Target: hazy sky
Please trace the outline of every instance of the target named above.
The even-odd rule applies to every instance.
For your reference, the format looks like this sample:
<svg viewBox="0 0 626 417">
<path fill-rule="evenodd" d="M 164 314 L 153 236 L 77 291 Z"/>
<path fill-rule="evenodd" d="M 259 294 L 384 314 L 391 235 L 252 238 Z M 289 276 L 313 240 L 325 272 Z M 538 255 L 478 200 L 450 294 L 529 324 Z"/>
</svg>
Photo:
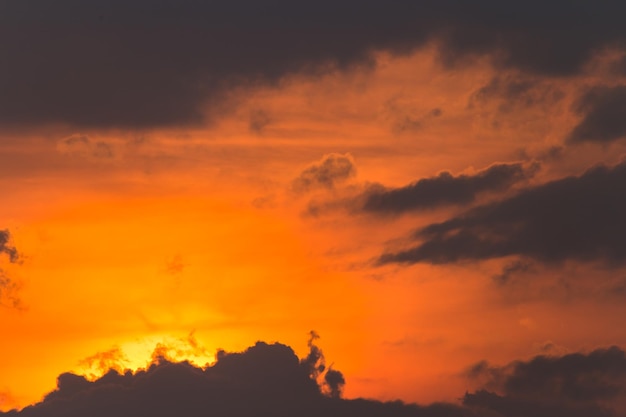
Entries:
<svg viewBox="0 0 626 417">
<path fill-rule="evenodd" d="M 626 4 L 622 1 L 383 1 L 0 0 L 0 335 L 0 413 L 46 400 L 13 416 L 73 416 L 64 407 L 97 411 L 103 384 L 126 392 L 115 404 L 133 411 L 164 391 L 177 398 L 180 380 L 194 392 L 212 391 L 216 399 L 179 398 L 187 407 L 150 405 L 177 415 L 203 415 L 207 407 L 248 415 L 223 398 L 261 394 L 268 414 L 293 411 L 298 397 L 319 414 L 502 416 L 626 416 L 626 175 Z M 135 372 L 98 380 L 110 368 Z M 397 399 L 422 405 L 413 408 L 379 402 Z M 369 398 L 365 403 L 330 398 L 341 390 L 344 399 Z M 321 359 L 319 345 L 330 368 L 317 369 Z M 311 329 L 322 337 L 308 344 Z M 282 393 L 274 395 L 257 376 Z"/>
</svg>

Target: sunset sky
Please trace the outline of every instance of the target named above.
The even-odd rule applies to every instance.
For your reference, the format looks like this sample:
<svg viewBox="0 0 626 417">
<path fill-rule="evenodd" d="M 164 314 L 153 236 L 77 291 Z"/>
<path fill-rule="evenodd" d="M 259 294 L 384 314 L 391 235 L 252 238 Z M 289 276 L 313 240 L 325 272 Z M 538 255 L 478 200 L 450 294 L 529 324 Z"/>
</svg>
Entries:
<svg viewBox="0 0 626 417">
<path fill-rule="evenodd" d="M 313 345 L 322 348 L 327 362 L 345 378 L 342 397 L 423 404 L 442 402 L 467 416 L 544 416 L 535 410 L 520 414 L 493 406 L 482 394 L 521 404 L 554 401 L 553 416 L 626 416 L 626 73 L 626 3 L 619 1 L 340 1 L 0 0 L 0 413 L 40 402 L 50 391 L 62 392 L 56 377 L 69 371 L 94 381 L 110 369 L 139 371 L 160 356 L 202 367 L 216 363 L 218 349 L 241 353 L 258 341 L 283 343 L 304 359 Z M 515 391 L 523 377 L 536 382 L 537 392 Z M 308 345 L 311 330 L 321 337 Z M 569 383 L 576 385 L 576 395 L 566 392 Z"/>
</svg>

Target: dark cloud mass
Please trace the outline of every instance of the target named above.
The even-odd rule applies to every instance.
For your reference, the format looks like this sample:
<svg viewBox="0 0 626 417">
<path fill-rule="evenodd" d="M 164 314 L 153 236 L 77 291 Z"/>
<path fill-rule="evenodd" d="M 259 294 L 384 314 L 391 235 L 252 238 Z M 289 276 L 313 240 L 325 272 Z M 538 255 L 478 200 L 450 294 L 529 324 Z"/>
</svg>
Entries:
<svg viewBox="0 0 626 417">
<path fill-rule="evenodd" d="M 443 172 L 435 177 L 421 179 L 416 182 L 401 188 L 389 189 L 374 187 L 366 193 L 362 209 L 367 212 L 382 214 L 398 214 L 409 211 L 428 209 L 448 205 L 461 205 L 473 202 L 479 193 L 490 191 L 502 191 L 521 181 L 528 179 L 533 176 L 539 166 L 535 164 L 526 168 L 521 162 L 511 164 L 495 164 L 472 175 L 463 175 L 454 176 L 449 172 Z"/>
<path fill-rule="evenodd" d="M 626 84 L 613 87 L 596 87 L 585 93 L 578 101 L 576 110 L 580 113 L 584 115 L 582 120 L 572 131 L 569 135 L 568 141 L 573 143 L 582 142 L 591 142 L 606 143 L 626 137 Z"/>
<path fill-rule="evenodd" d="M 203 370 L 186 362 L 174 363 L 163 359 L 142 372 L 121 374 L 113 370 L 92 382 L 79 375 L 66 373 L 58 377 L 56 390 L 47 395 L 42 402 L 23 409 L 0 414 L 6 417 L 104 417 L 159 416 L 166 417 L 223 416 L 241 417 L 285 416 L 345 416 L 350 415 L 371 416 L 470 417 L 472 413 L 458 406 L 442 404 L 425 407 L 365 400 L 342 400 L 336 390 L 345 382 L 339 371 L 328 371 L 325 378 L 330 387 L 329 395 L 324 395 L 312 375 L 318 373 L 310 365 L 319 365 L 321 351 L 316 350 L 301 362 L 288 345 L 258 343 L 241 353 L 218 352 L 216 363 Z"/>
<path fill-rule="evenodd" d="M 487 0 L 468 3 L 456 0 L 398 1 L 336 1 L 296 2 L 284 0 L 264 1 L 249 0 L 204 2 L 191 0 L 97 0 L 86 2 L 71 0 L 23 0 L 1 2 L 0 10 L 0 126 L 30 126 L 51 123 L 66 123 L 76 127 L 119 128 L 142 128 L 196 124 L 203 122 L 204 106 L 218 106 L 228 88 L 259 83 L 272 84 L 288 74 L 304 71 L 310 73 L 371 63 L 371 52 L 375 50 L 406 53 L 432 40 L 438 41 L 444 61 L 451 65 L 467 55 L 491 55 L 496 65 L 516 68 L 530 73 L 565 76 L 578 73 L 594 52 L 605 47 L 620 47 L 626 36 L 622 18 L 626 11 L 623 1 L 529 1 L 517 4 Z"/>
<path fill-rule="evenodd" d="M 309 354 L 301 361 L 289 347 L 278 343 L 270 344 L 259 342 L 242 353 L 218 352 L 216 363 L 203 369 L 186 362 L 175 363 L 161 357 L 147 369 L 134 373 L 111 370 L 98 379 L 90 381 L 81 376 L 69 373 L 61 374 L 57 380 L 57 388 L 36 405 L 0 414 L 4 417 L 120 417 L 143 416 L 165 417 L 224 416 L 238 417 L 291 416 L 316 417 L 325 416 L 400 417 L 574 417 L 580 416 L 611 417 L 620 415 L 619 401 L 624 398 L 626 383 L 626 359 L 623 351 L 616 347 L 598 350 L 588 354 L 575 353 L 560 357 L 538 357 L 526 362 L 519 361 L 503 367 L 492 367 L 486 361 L 474 366 L 466 375 L 471 379 L 484 381 L 484 388 L 464 395 L 461 404 L 437 403 L 425 406 L 410 404 L 360 399 L 341 399 L 341 388 L 345 382 L 341 372 L 324 368 L 322 351 L 313 343 L 317 336 L 312 332 Z"/>
<path fill-rule="evenodd" d="M 379 259 L 380 263 L 401 263 L 410 264 L 420 262 L 440 264 L 468 260 L 481 260 L 516 255 L 521 255 L 544 263 L 555 263 L 571 259 L 582 261 L 601 261 L 610 266 L 623 265 L 626 261 L 626 218 L 624 214 L 626 210 L 626 161 L 613 167 L 600 166 L 590 169 L 579 177 L 569 177 L 527 189 L 508 199 L 477 207 L 441 223 L 430 224 L 417 232 L 414 237 L 421 241 L 419 245 L 400 252 L 383 254 Z"/>
<path fill-rule="evenodd" d="M 616 346 L 606 349 L 599 349 L 588 354 L 574 353 L 560 357 L 538 356 L 527 362 L 519 361 L 504 367 L 490 367 L 484 362 L 471 369 L 469 376 L 473 378 L 486 377 L 486 386 L 500 393 L 483 390 L 465 395 L 463 403 L 467 405 L 492 411 L 504 416 L 561 417 L 615 416 L 624 414 L 623 401 L 626 391 L 626 359 L 625 352 Z"/>
</svg>

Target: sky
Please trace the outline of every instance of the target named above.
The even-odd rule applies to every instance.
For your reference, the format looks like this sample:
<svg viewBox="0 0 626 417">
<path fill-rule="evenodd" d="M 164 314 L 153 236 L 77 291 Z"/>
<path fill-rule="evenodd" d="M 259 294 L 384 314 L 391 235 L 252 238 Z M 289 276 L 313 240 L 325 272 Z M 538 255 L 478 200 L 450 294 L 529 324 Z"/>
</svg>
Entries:
<svg viewBox="0 0 626 417">
<path fill-rule="evenodd" d="M 626 30 L 623 1 L 421 1 L 91 0 L 0 0 L 0 355 L 0 416 L 20 417 L 137 415 L 309 415 L 529 417 L 626 415 Z"/>
</svg>

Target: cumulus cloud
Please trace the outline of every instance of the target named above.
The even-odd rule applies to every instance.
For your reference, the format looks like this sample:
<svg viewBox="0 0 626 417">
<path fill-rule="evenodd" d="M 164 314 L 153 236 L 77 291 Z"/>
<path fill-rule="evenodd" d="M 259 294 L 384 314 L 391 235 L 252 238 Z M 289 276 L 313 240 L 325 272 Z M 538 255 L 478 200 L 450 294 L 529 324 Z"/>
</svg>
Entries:
<svg viewBox="0 0 626 417">
<path fill-rule="evenodd" d="M 62 373 L 57 380 L 57 388 L 45 396 L 41 402 L 25 408 L 0 414 L 5 417 L 69 417 L 88 416 L 97 417 L 150 415 L 163 417 L 178 416 L 230 416 L 237 417 L 292 416 L 296 415 L 305 417 L 358 415 L 365 417 L 537 417 L 586 416 L 611 417 L 621 415 L 620 402 L 626 393 L 626 361 L 624 351 L 616 347 L 596 350 L 588 354 L 576 353 L 557 357 L 539 356 L 529 361 L 517 361 L 505 366 L 493 366 L 484 361 L 471 367 L 465 375 L 473 381 L 480 381 L 481 389 L 464 395 L 461 403 L 437 403 L 424 406 L 394 402 L 359 399 L 343 399 L 340 394 L 345 381 L 341 372 L 325 367 L 323 355 L 316 343 L 317 333 L 311 332 L 308 354 L 300 360 L 291 348 L 283 344 L 259 342 L 242 352 L 231 353 L 219 350 L 214 364 L 202 368 L 187 362 L 175 362 L 161 357 L 143 370 L 135 372 L 112 369 L 93 381 L 73 373 Z M 111 351 L 116 359 L 120 354 Z M 94 356 L 96 363 L 101 356 Z"/>
<path fill-rule="evenodd" d="M 590 142 L 603 143 L 608 143 L 626 137 L 626 85 L 620 85 L 611 87 L 596 87 L 591 89 L 581 96 L 576 104 L 575 109 L 578 113 L 584 115 L 579 124 L 575 126 L 567 138 L 570 143 Z"/>
<path fill-rule="evenodd" d="M 605 349 L 598 349 L 588 354 L 574 353 L 561 356 L 539 356 L 527 361 L 518 361 L 503 367 L 492 367 L 486 362 L 482 362 L 471 368 L 468 373 L 469 378 L 484 380 L 485 388 L 474 393 L 467 393 L 462 401 L 466 405 L 493 412 L 498 416 L 568 417 L 577 416 L 612 416 L 623 415 L 623 400 L 626 394 L 626 359 L 625 352 L 616 346 Z"/>
<path fill-rule="evenodd" d="M 312 374 L 311 364 L 319 372 L 321 353 L 311 338 L 311 353 L 301 361 L 290 347 L 278 343 L 270 344 L 260 342 L 240 353 L 218 352 L 216 363 L 203 369 L 186 362 L 175 363 L 164 359 L 154 363 L 146 369 L 135 373 L 112 370 L 93 382 L 80 375 L 65 373 L 58 377 L 56 390 L 50 393 L 39 403 L 19 411 L 15 410 L 0 415 L 15 417 L 87 416 L 97 417 L 150 415 L 155 416 L 248 416 L 252 417 L 275 416 L 317 416 L 321 415 L 402 416 L 436 417 L 445 416 L 460 417 L 474 414 L 450 403 L 425 407 L 365 400 L 344 400 L 340 398 L 340 389 L 345 381 L 341 373 L 333 369 L 324 374 L 329 390 L 326 396 Z"/>
<path fill-rule="evenodd" d="M 262 84 L 273 85 L 286 75 L 298 72 L 319 73 L 330 68 L 347 68 L 371 64 L 373 50 L 404 54 L 427 43 L 438 44 L 443 61 L 451 66 L 468 56 L 489 55 L 494 64 L 502 68 L 515 68 L 523 72 L 553 76 L 569 76 L 579 73 L 595 52 L 607 47 L 619 47 L 626 37 L 626 32 L 621 17 L 626 11 L 623 2 L 546 2 L 534 0 L 518 4 L 481 0 L 466 4 L 451 0 L 387 3 L 356 0 L 303 2 L 280 0 L 261 2 L 249 0 L 202 2 L 181 0 L 97 0 L 83 3 L 71 1 L 24 0 L 3 4 L 0 22 L 4 64 L 0 69 L 0 126 L 37 126 L 48 123 L 60 123 L 80 127 L 111 128 L 147 128 L 198 124 L 205 120 L 205 108 L 219 106 L 233 87 Z"/>
<path fill-rule="evenodd" d="M 626 233 L 626 225 L 623 214 L 626 210 L 626 193 L 623 186 L 626 181 L 626 161 L 614 166 L 598 166 L 590 169 L 580 176 L 572 176 L 526 189 L 513 196 L 503 200 L 479 206 L 440 223 L 434 223 L 420 229 L 412 236 L 420 243 L 410 248 L 382 255 L 379 260 L 380 264 L 393 263 L 410 264 L 420 262 L 443 264 L 467 260 L 481 260 L 516 255 L 545 263 L 558 263 L 566 260 L 599 261 L 608 266 L 620 266 L 626 263 L 626 242 L 623 237 Z"/>
<path fill-rule="evenodd" d="M 510 164 L 496 164 L 472 174 L 463 174 L 456 176 L 446 171 L 434 177 L 424 178 L 406 186 L 398 188 L 373 187 L 361 197 L 364 201 L 361 206 L 363 211 L 379 214 L 399 214 L 404 212 L 428 209 L 449 205 L 462 205 L 472 203 L 476 198 L 478 194 L 490 191 L 494 192 L 506 190 L 516 183 L 526 180 L 532 177 L 539 167 L 538 163 L 527 166 L 521 163 L 514 163 Z"/>
<path fill-rule="evenodd" d="M 325 156 L 318 162 L 311 165 L 302 172 L 292 183 L 292 188 L 295 193 L 304 193 L 318 189 L 324 189 L 331 190 L 337 185 L 356 175 L 356 168 L 354 160 L 350 154 L 342 154 L 332 153 Z"/>
</svg>

